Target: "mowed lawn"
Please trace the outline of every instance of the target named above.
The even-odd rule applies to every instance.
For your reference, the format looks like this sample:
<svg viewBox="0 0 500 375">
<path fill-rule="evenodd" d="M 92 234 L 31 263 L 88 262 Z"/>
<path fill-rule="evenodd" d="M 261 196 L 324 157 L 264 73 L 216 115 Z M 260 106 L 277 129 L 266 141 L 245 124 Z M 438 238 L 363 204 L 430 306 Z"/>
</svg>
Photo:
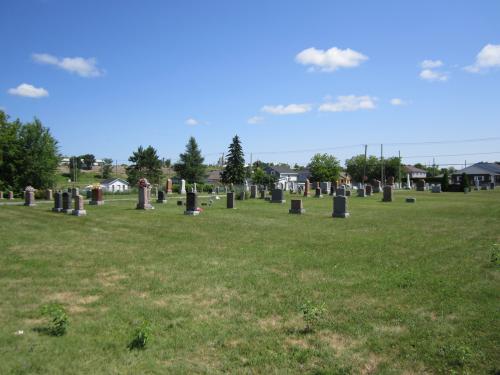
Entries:
<svg viewBox="0 0 500 375">
<path fill-rule="evenodd" d="M 135 200 L 116 200 L 99 207 L 86 205 L 87 217 L 77 217 L 49 212 L 50 204 L 40 204 L 36 207 L 0 206 L 0 374 L 110 374 L 229 373 L 400 374 L 433 373 L 459 373 L 486 374 L 500 371 L 500 268 L 489 262 L 494 243 L 500 243 L 500 190 L 465 193 L 396 192 L 394 203 L 381 203 L 381 193 L 367 198 L 349 198 L 350 219 L 332 219 L 332 197 L 304 199 L 305 215 L 288 215 L 291 195 L 283 205 L 257 200 L 237 201 L 237 210 L 226 210 L 225 196 L 197 217 L 184 216 L 174 197 L 153 211 L 135 211 Z M 59 338 L 39 332 L 46 323 L 40 316 L 39 307 L 55 300 L 66 307 L 70 321 L 67 334 Z M 326 313 L 313 332 L 305 332 L 300 307 L 306 300 L 318 305 L 325 304 Z M 145 350 L 128 350 L 135 328 L 144 320 L 151 321 L 152 337 Z M 416 196 L 416 204 L 404 203 L 405 196 Z"/>
</svg>

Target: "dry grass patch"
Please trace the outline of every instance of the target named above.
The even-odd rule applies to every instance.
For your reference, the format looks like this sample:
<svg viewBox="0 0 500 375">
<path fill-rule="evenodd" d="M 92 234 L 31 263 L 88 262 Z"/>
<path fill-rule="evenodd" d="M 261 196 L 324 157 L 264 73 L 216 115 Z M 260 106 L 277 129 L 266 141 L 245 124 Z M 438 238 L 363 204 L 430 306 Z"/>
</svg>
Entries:
<svg viewBox="0 0 500 375">
<path fill-rule="evenodd" d="M 392 334 L 401 334 L 408 331 L 407 327 L 399 325 L 378 325 L 374 326 L 375 330 L 383 333 Z"/>
<path fill-rule="evenodd" d="M 118 282 L 127 278 L 127 276 L 123 274 L 116 270 L 110 270 L 110 271 L 99 273 L 97 275 L 97 279 L 99 283 L 103 286 L 107 288 L 114 287 Z"/>
<path fill-rule="evenodd" d="M 359 345 L 359 342 L 350 338 L 349 337 L 332 332 L 326 331 L 320 331 L 317 335 L 320 341 L 326 344 L 333 349 L 338 353 L 341 353 L 347 350 Z"/>
</svg>

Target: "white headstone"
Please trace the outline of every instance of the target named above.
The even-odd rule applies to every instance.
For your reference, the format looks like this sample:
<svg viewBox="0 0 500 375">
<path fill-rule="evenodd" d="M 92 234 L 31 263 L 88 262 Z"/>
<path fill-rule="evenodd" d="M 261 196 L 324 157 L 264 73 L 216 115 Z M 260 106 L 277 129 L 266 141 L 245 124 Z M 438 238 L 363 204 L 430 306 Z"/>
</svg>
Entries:
<svg viewBox="0 0 500 375">
<path fill-rule="evenodd" d="M 186 194 L 186 183 L 184 179 L 182 179 L 181 182 L 180 194 Z"/>
</svg>

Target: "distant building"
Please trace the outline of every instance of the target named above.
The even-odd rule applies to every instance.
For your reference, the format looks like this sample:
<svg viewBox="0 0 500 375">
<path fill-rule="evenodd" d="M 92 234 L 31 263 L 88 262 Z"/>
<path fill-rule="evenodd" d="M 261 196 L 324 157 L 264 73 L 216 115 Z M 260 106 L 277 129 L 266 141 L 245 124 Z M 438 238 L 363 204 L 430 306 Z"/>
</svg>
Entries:
<svg viewBox="0 0 500 375">
<path fill-rule="evenodd" d="M 129 190 L 130 186 L 128 182 L 122 179 L 118 178 L 111 178 L 103 180 L 99 183 L 104 191 L 113 192 L 125 192 Z"/>
<path fill-rule="evenodd" d="M 474 185 L 487 186 L 496 186 L 496 184 L 500 184 L 500 165 L 496 163 L 491 163 L 481 162 L 472 165 L 461 170 L 452 173 L 452 181 L 455 183 L 460 183 L 462 178 L 462 174 L 465 173 L 469 179 L 470 184 Z"/>
<path fill-rule="evenodd" d="M 213 170 L 209 172 L 208 175 L 205 180 L 207 184 L 219 184 L 221 181 L 221 175 L 222 171 L 220 170 Z"/>
<path fill-rule="evenodd" d="M 411 165 L 403 165 L 403 170 L 406 175 L 410 174 L 410 179 L 424 179 L 428 176 L 426 171 Z"/>
<path fill-rule="evenodd" d="M 275 177 L 277 184 L 281 185 L 283 189 L 287 190 L 292 188 L 299 181 L 297 181 L 299 173 L 287 166 L 269 166 L 265 168 L 265 172 L 269 175 Z"/>
</svg>

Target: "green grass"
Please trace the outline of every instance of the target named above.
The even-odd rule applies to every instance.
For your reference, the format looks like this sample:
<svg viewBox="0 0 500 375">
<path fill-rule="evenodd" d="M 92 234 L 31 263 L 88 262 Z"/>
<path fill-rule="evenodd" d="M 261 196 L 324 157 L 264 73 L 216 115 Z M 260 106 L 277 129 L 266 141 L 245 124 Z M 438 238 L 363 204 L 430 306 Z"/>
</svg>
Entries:
<svg viewBox="0 0 500 375">
<path fill-rule="evenodd" d="M 87 217 L 75 217 L 50 212 L 48 203 L 36 207 L 0 206 L 0 374 L 60 374 L 270 373 L 363 374 L 461 373 L 484 374 L 500 370 L 500 332 L 499 315 L 500 269 L 489 261 L 494 242 L 500 242 L 500 191 L 482 191 L 469 194 L 398 192 L 394 203 L 382 203 L 380 194 L 367 198 L 350 197 L 350 219 L 331 219 L 332 203 L 330 198 L 304 200 L 306 215 L 288 215 L 289 204 L 271 204 L 261 200 L 237 201 L 237 210 L 226 210 L 224 198 L 197 217 L 184 216 L 172 197 L 166 205 L 155 204 L 155 211 L 137 211 L 133 200 L 115 200 L 103 206 L 87 206 Z M 69 316 L 67 334 L 58 338 L 43 334 L 46 322 L 40 318 L 40 306 L 54 301 L 63 305 Z M 311 333 L 306 331 L 300 308 L 306 302 L 325 306 L 326 312 Z M 144 350 L 129 350 L 129 346 L 142 322 L 148 321 L 149 339 Z M 404 203 L 404 196 L 417 196 L 417 204 Z M 13 334 L 23 329 L 24 335 Z"/>
</svg>

